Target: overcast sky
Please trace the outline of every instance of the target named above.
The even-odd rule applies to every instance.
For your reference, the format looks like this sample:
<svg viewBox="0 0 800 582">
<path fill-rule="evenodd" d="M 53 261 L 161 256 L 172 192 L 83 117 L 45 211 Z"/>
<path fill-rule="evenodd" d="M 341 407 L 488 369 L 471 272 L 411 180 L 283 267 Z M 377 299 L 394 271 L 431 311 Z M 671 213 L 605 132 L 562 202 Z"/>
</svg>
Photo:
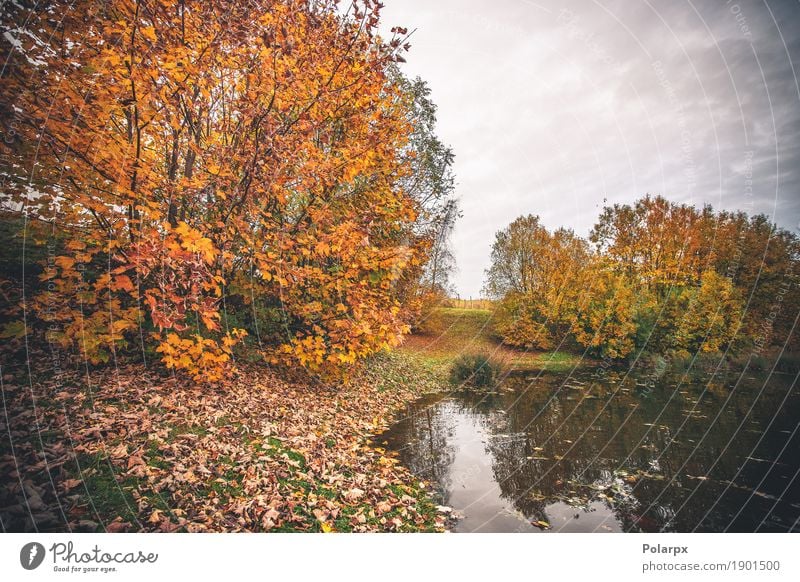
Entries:
<svg viewBox="0 0 800 582">
<path fill-rule="evenodd" d="M 768 214 L 782 227 L 795 229 L 800 221 L 800 9 L 799 1 L 767 2 L 711 0 L 700 2 L 669 1 L 475 0 L 384 0 L 383 25 L 414 29 L 405 73 L 427 80 L 438 108 L 438 134 L 456 153 L 455 169 L 463 215 L 452 238 L 459 266 L 454 280 L 461 297 L 479 297 L 495 232 L 523 213 L 538 214 L 549 228 L 567 226 L 586 236 L 604 203 L 630 202 L 647 193 L 660 194 L 674 201 Z"/>
</svg>

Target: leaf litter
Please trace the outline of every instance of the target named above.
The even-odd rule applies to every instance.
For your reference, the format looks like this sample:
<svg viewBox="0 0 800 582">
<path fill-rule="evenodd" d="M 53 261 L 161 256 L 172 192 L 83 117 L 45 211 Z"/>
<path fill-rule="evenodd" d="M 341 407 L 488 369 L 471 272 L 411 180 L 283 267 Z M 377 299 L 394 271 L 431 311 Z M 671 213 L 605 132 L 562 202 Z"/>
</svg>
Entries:
<svg viewBox="0 0 800 582">
<path fill-rule="evenodd" d="M 6 530 L 19 531 L 439 531 L 445 529 L 450 509 L 435 504 L 426 484 L 411 474 L 392 454 L 372 445 L 371 437 L 386 428 L 394 412 L 421 394 L 441 389 L 437 377 L 397 353 L 374 357 L 348 381 L 335 385 L 284 379 L 266 368 L 251 366 L 219 386 L 202 386 L 173 377 L 163 377 L 136 364 L 91 372 L 91 388 L 80 374 L 64 372 L 59 378 L 32 382 L 30 388 L 3 390 L 9 421 L 0 420 L 0 431 L 13 438 L 0 452 L 0 471 L 9 475 L 0 491 L 0 510 Z"/>
</svg>

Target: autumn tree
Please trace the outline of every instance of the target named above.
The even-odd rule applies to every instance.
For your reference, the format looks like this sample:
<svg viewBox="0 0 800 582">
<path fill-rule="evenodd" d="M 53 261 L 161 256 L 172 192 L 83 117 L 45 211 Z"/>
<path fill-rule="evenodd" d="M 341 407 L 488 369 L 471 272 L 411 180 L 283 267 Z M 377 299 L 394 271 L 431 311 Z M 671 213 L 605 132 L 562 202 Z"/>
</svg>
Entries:
<svg viewBox="0 0 800 582">
<path fill-rule="evenodd" d="M 636 275 L 649 290 L 663 294 L 673 285 L 691 284 L 698 281 L 703 268 L 702 257 L 704 250 L 704 241 L 697 226 L 700 216 L 694 207 L 672 203 L 660 196 L 653 197 L 649 195 L 635 202 L 633 206 L 619 205 L 604 208 L 589 237 L 601 253 L 629 276 Z"/>
<path fill-rule="evenodd" d="M 432 100 L 430 87 L 421 78 L 407 79 L 395 67 L 392 71 L 392 77 L 409 100 L 407 119 L 412 129 L 404 155 L 412 170 L 402 180 L 402 186 L 419 204 L 420 209 L 412 233 L 414 243 L 426 249 L 425 261 L 407 269 L 396 287 L 405 313 L 415 331 L 435 328 L 436 310 L 452 291 L 451 277 L 456 267 L 451 238 L 456 222 L 461 215 L 458 200 L 454 198 L 455 180 L 453 169 L 454 153 L 436 134 L 437 108 Z"/>
<path fill-rule="evenodd" d="M 709 270 L 703 273 L 700 285 L 686 290 L 681 297 L 682 315 L 677 319 L 678 323 L 674 336 L 674 347 L 687 353 L 710 352 L 719 352 L 734 340 L 742 322 L 742 302 L 737 290 L 729 279 L 720 275 L 713 270 Z"/>
<path fill-rule="evenodd" d="M 615 359 L 627 358 L 641 352 L 734 353 L 744 348 L 789 341 L 800 303 L 797 285 L 798 238 L 761 216 L 749 217 L 743 213 L 716 212 L 708 205 L 701 210 L 648 195 L 631 205 L 619 204 L 604 208 L 589 237 L 595 249 L 567 230 L 548 231 L 535 216 L 520 217 L 496 236 L 486 282 L 486 293 L 500 301 L 496 328 L 507 344 L 521 347 L 547 349 L 574 342 L 593 353 Z"/>
<path fill-rule="evenodd" d="M 3 207 L 24 218 L 25 233 L 59 240 L 54 257 L 40 276 L 47 285 L 24 306 L 59 346 L 77 350 L 92 363 L 139 343 L 146 352 L 152 345 L 167 367 L 185 370 L 198 379 L 220 380 L 231 365 L 234 346 L 246 336 L 269 361 L 296 363 L 314 370 L 330 370 L 397 342 L 407 325 L 402 316 L 397 285 L 407 271 L 425 263 L 429 247 L 417 232 L 430 207 L 423 193 L 413 190 L 412 98 L 390 73 L 405 47 L 401 28 L 386 42 L 377 35 L 381 4 L 370 0 L 355 2 L 344 10 L 336 1 L 175 2 L 163 0 L 55 1 L 29 9 L 14 3 L 3 14 L 2 132 Z"/>
<path fill-rule="evenodd" d="M 760 334 L 765 322 L 771 321 L 768 343 L 780 345 L 786 342 L 793 347 L 797 346 L 796 335 L 792 331 L 800 300 L 800 288 L 797 283 L 800 254 L 800 241 L 796 235 L 778 227 L 764 215 L 749 217 L 743 212 L 719 212 L 709 219 L 707 245 L 711 252 L 709 267 L 718 273 L 730 279 L 743 303 L 742 335 L 752 338 Z M 780 312 L 771 317 L 777 308 Z"/>
<path fill-rule="evenodd" d="M 496 327 L 506 343 L 521 347 L 548 349 L 571 327 L 571 311 L 585 287 L 581 280 L 584 274 L 583 267 L 590 259 L 589 245 L 569 230 L 559 229 L 551 234 L 541 223 L 538 216 L 528 215 L 517 219 L 505 229 L 497 233 L 492 249 L 492 263 L 486 274 L 485 293 L 490 297 L 501 300 Z"/>
<path fill-rule="evenodd" d="M 583 300 L 574 307 L 571 330 L 577 342 L 595 354 L 612 359 L 621 359 L 630 355 L 636 347 L 635 341 L 637 329 L 636 317 L 641 305 L 641 300 L 623 275 L 606 268 L 598 261 L 586 266 L 591 272 Z"/>
<path fill-rule="evenodd" d="M 691 206 L 672 203 L 661 197 L 647 196 L 630 205 L 614 205 L 604 209 L 589 237 L 598 252 L 606 258 L 617 273 L 625 275 L 640 297 L 649 297 L 636 317 L 639 321 L 638 343 L 643 349 L 664 351 L 686 343 L 676 337 L 686 337 L 684 320 L 691 319 L 693 312 L 687 306 L 698 294 L 713 302 L 720 315 L 713 326 L 710 318 L 702 320 L 710 326 L 704 349 L 724 349 L 733 339 L 729 331 L 733 324 L 727 321 L 732 313 L 738 313 L 740 320 L 735 326 L 740 346 L 751 343 L 765 321 L 776 320 L 774 329 L 770 329 L 770 342 L 788 341 L 800 300 L 796 281 L 796 264 L 800 256 L 797 236 L 779 228 L 763 215 L 749 217 L 743 212 L 714 211 L 709 205 L 700 210 Z M 785 317 L 771 318 L 770 314 L 780 302 Z M 728 280 L 731 290 L 716 279 L 713 273 Z"/>
</svg>

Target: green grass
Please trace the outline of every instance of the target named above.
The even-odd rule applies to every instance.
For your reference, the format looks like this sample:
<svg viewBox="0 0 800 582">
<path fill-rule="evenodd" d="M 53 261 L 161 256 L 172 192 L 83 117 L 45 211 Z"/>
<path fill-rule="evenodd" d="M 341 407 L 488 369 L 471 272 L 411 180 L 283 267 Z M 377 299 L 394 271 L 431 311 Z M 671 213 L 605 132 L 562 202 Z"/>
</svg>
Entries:
<svg viewBox="0 0 800 582">
<path fill-rule="evenodd" d="M 493 318 L 493 311 L 486 309 L 440 308 L 435 310 L 426 326 L 430 332 L 408 336 L 400 351 L 413 356 L 434 369 L 448 369 L 454 360 L 462 355 L 478 353 L 483 354 L 502 364 L 504 368 L 514 370 L 560 372 L 568 371 L 582 363 L 581 356 L 561 351 L 540 352 L 519 350 L 504 345 L 494 331 Z"/>
<path fill-rule="evenodd" d="M 493 335 L 492 311 L 476 309 L 440 308 L 434 311 L 426 325 L 431 331 L 426 333 L 409 336 L 404 347 L 410 353 L 422 355 L 432 363 L 438 364 L 452 360 L 454 356 L 465 353 L 492 353 L 500 347 Z"/>
<path fill-rule="evenodd" d="M 564 372 L 572 370 L 574 367 L 591 363 L 584 359 L 582 361 L 581 356 L 561 351 L 552 351 L 548 352 L 542 352 L 531 356 L 532 360 L 535 364 L 536 369 L 540 369 L 552 372 Z"/>
<path fill-rule="evenodd" d="M 170 431 L 166 441 L 169 443 L 173 442 L 180 436 L 186 434 L 191 434 L 199 437 L 203 437 L 209 434 L 207 429 L 199 425 L 187 425 L 184 424 L 180 425 L 174 425 L 170 427 Z"/>
<path fill-rule="evenodd" d="M 103 524 L 111 523 L 118 517 L 125 521 L 136 525 L 139 514 L 139 503 L 132 492 L 137 491 L 151 508 L 169 512 L 169 507 L 165 499 L 160 495 L 149 491 L 142 479 L 124 476 L 115 471 L 107 457 L 101 454 L 96 455 L 80 455 L 68 465 L 68 471 L 73 477 L 81 478 L 83 482 L 76 491 L 83 497 L 87 505 L 87 519 L 98 522 L 97 531 L 103 531 Z"/>
</svg>

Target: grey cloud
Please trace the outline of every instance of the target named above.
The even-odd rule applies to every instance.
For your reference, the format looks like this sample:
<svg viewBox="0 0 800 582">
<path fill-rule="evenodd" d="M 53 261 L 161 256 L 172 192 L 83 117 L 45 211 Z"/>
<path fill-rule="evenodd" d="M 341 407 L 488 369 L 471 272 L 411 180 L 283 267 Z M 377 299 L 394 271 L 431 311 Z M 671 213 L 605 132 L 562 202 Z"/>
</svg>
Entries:
<svg viewBox="0 0 800 582">
<path fill-rule="evenodd" d="M 455 280 L 462 296 L 478 296 L 495 232 L 522 213 L 538 213 L 549 227 L 567 226 L 586 235 L 604 202 L 630 202 L 646 193 L 658 193 L 676 201 L 769 214 L 782 226 L 795 229 L 800 219 L 800 96 L 791 63 L 800 61 L 800 6 L 795 2 L 706 1 L 700 2 L 651 1 L 475 0 L 388 0 L 383 19 L 387 29 L 396 23 L 416 30 L 405 70 L 428 80 L 439 108 L 439 134 L 455 149 L 458 188 L 465 214 L 453 235 L 460 270 Z M 744 187 L 745 156 L 751 151 L 755 195 L 747 196 Z"/>
</svg>

